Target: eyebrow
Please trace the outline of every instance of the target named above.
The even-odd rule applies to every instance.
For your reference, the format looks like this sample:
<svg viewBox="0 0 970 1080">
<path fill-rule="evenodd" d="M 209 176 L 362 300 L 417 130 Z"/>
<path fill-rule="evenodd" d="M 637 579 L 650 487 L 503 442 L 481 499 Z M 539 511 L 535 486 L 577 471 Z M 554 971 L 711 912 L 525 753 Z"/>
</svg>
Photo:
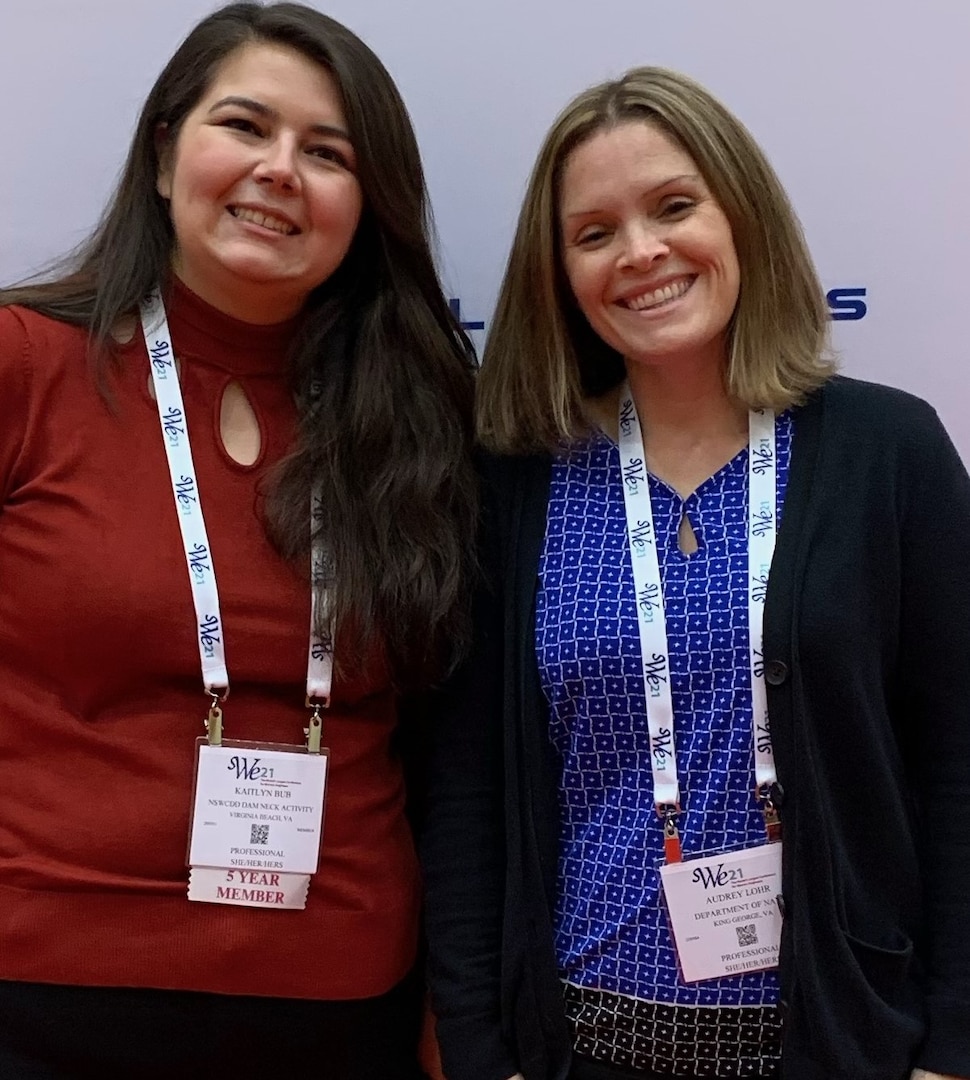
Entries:
<svg viewBox="0 0 970 1080">
<path fill-rule="evenodd" d="M 240 107 L 272 120 L 279 120 L 279 113 L 271 107 L 261 102 L 242 96 L 231 95 L 223 98 L 216 102 L 209 110 L 210 115 L 221 108 L 228 106 Z M 324 124 L 311 124 L 309 129 L 312 133 L 326 137 L 335 137 L 350 143 L 351 139 L 348 132 L 340 127 Z"/>
<path fill-rule="evenodd" d="M 693 182 L 704 182 L 699 174 L 682 174 L 667 178 L 645 191 L 643 195 L 653 195 L 672 185 L 686 181 Z M 600 208 L 590 208 L 571 212 L 563 217 L 563 221 L 599 214 L 604 211 Z"/>
</svg>

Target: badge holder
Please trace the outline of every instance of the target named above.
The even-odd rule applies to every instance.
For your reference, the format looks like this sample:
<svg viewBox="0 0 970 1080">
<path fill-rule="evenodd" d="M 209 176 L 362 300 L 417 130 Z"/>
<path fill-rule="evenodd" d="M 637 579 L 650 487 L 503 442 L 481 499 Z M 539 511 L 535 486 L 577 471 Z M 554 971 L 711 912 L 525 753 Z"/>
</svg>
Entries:
<svg viewBox="0 0 970 1080">
<path fill-rule="evenodd" d="M 681 976 L 687 984 L 775 968 L 778 964 L 782 923 L 780 903 L 782 866 L 781 845 L 776 843 L 664 865 L 660 869 L 663 893 Z"/>
<path fill-rule="evenodd" d="M 190 868 L 188 898 L 193 901 L 282 910 L 304 909 L 310 880 L 319 863 L 329 751 L 321 745 L 323 703 L 307 700 L 311 713 L 302 745 L 224 739 L 222 705 L 227 695 L 209 691 L 212 699 L 205 723 L 206 737 L 198 739 L 187 862 Z"/>
<path fill-rule="evenodd" d="M 661 887 L 681 976 L 687 984 L 777 967 L 782 923 L 780 818 L 768 791 L 758 790 L 768 831 L 768 843 L 756 847 L 684 860 L 676 819 L 681 809 L 675 805 L 661 805 L 656 809 L 663 821 L 665 863 L 660 867 Z"/>
</svg>

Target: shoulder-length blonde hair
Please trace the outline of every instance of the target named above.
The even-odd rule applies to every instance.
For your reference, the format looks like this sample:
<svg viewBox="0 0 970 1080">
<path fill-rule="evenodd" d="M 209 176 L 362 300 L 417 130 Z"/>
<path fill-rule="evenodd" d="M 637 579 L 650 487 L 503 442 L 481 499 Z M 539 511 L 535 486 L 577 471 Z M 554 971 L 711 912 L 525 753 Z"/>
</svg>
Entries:
<svg viewBox="0 0 970 1080">
<path fill-rule="evenodd" d="M 828 352 L 828 310 L 799 222 L 778 177 L 747 129 L 703 87 L 677 72 L 645 66 L 579 94 L 561 113 L 543 142 L 527 188 L 479 377 L 477 412 L 479 436 L 490 448 L 507 452 L 552 448 L 589 428 L 582 401 L 617 384 L 623 378 L 623 359 L 594 333 L 576 305 L 562 267 L 559 208 L 562 175 L 571 152 L 598 132 L 629 122 L 648 122 L 661 128 L 691 156 L 729 221 L 740 265 L 740 294 L 728 331 L 727 391 L 747 406 L 781 410 L 798 403 L 831 375 L 835 367 Z"/>
</svg>

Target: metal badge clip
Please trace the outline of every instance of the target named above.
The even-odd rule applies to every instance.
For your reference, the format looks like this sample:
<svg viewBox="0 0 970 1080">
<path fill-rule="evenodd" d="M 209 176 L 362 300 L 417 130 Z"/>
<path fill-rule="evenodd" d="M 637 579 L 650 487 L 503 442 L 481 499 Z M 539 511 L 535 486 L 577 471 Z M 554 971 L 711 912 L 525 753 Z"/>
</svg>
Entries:
<svg viewBox="0 0 970 1080">
<path fill-rule="evenodd" d="M 756 790 L 757 799 L 762 803 L 762 809 L 764 817 L 768 843 L 779 842 L 782 838 L 782 824 L 778 808 L 772 798 L 772 786 L 764 785 Z"/>
<path fill-rule="evenodd" d="M 311 701 L 307 699 L 307 707 L 312 709 L 308 725 L 304 730 L 307 740 L 307 751 L 311 754 L 319 754 L 321 750 L 322 724 L 321 709 L 326 705 L 318 701 Z"/>
<path fill-rule="evenodd" d="M 206 690 L 211 700 L 208 714 L 204 721 L 204 725 L 207 733 L 208 742 L 209 746 L 221 746 L 223 734 L 223 713 L 221 705 L 228 695 L 228 688 L 220 695 L 218 691 Z"/>
</svg>

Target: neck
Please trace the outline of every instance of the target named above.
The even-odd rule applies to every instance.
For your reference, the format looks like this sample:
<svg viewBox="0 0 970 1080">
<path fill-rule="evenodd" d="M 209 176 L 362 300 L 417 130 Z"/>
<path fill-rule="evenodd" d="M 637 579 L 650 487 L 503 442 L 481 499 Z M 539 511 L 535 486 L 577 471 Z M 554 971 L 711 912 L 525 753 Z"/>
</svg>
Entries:
<svg viewBox="0 0 970 1080">
<path fill-rule="evenodd" d="M 747 409 L 729 395 L 725 386 L 723 366 L 710 364 L 650 365 L 627 363 L 627 377 L 646 441 L 647 435 L 679 436 L 679 441 L 687 441 L 694 437 L 707 438 L 746 430 Z"/>
<path fill-rule="evenodd" d="M 238 282 L 224 289 L 219 282 L 208 280 L 199 280 L 197 275 L 187 274 L 176 256 L 172 265 L 172 271 L 187 288 L 202 300 L 224 314 L 241 322 L 259 326 L 270 326 L 284 323 L 294 318 L 301 310 L 302 302 L 289 297 L 282 297 L 261 286 L 244 291 L 240 289 Z"/>
<path fill-rule="evenodd" d="M 747 408 L 729 395 L 725 386 L 722 366 L 709 364 L 653 365 L 627 364 L 628 380 L 642 429 L 644 449 L 649 470 L 686 497 L 736 455 L 748 442 Z"/>
</svg>

